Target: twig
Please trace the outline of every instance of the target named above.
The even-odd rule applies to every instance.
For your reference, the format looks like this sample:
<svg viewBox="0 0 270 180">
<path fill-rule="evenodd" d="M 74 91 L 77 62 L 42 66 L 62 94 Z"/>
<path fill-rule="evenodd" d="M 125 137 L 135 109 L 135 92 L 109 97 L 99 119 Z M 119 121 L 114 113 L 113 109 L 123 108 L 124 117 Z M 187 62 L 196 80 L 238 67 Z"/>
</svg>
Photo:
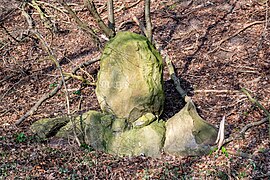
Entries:
<svg viewBox="0 0 270 180">
<path fill-rule="evenodd" d="M 239 93 L 239 91 L 233 90 L 225 90 L 227 89 L 223 90 L 218 90 L 211 89 L 207 90 L 194 90 L 194 93 Z"/>
<path fill-rule="evenodd" d="M 168 67 L 169 73 L 172 79 L 173 80 L 177 90 L 180 94 L 183 97 L 181 98 L 185 98 L 187 95 L 187 94 L 183 88 L 181 86 L 179 78 L 176 76 L 174 68 L 172 63 L 168 56 L 166 54 L 165 59 L 165 61 Z"/>
<path fill-rule="evenodd" d="M 257 106 L 262 110 L 263 110 L 263 111 L 267 116 L 269 123 L 269 139 L 270 137 L 270 113 L 269 111 L 265 109 L 265 107 L 260 104 L 257 100 L 252 97 L 251 96 L 248 91 L 244 88 L 240 89 L 244 92 L 242 93 L 245 93 L 251 102 L 255 104 Z"/>
<path fill-rule="evenodd" d="M 248 28 L 254 25 L 259 24 L 265 23 L 265 21 L 256 21 L 251 23 L 250 23 L 246 25 L 242 28 L 237 31 L 231 35 L 224 38 L 217 43 L 217 47 L 207 53 L 212 53 L 218 50 L 223 43 L 228 40 L 232 38 Z"/>
<path fill-rule="evenodd" d="M 115 14 L 121 11 L 122 10 L 127 10 L 135 6 L 141 2 L 141 0 L 139 0 L 135 2 L 134 3 L 127 7 L 124 5 L 123 5 L 119 8 L 115 10 L 114 9 L 114 14 Z M 106 15 L 101 18 L 104 19 L 105 19 L 109 16 Z"/>
<path fill-rule="evenodd" d="M 44 95 L 40 98 L 38 102 L 36 102 L 34 106 L 27 112 L 18 120 L 17 120 L 15 124 L 18 125 L 19 125 L 27 118 L 36 112 L 38 108 L 43 102 L 52 97 L 60 90 L 63 84 L 63 82 L 61 79 L 58 83 L 57 87 L 56 87 L 49 93 Z"/>
<path fill-rule="evenodd" d="M 59 70 L 62 80 L 63 86 L 64 84 L 66 98 L 67 108 L 68 114 L 70 114 L 69 98 L 69 94 L 67 90 L 67 88 L 63 74 L 62 68 L 57 60 L 57 59 L 52 50 L 40 33 L 35 29 L 33 29 L 33 24 L 31 16 L 27 13 L 25 11 L 23 6 L 22 10 L 23 14 L 27 20 L 29 28 L 29 31 L 38 38 L 41 42 L 45 51 L 48 53 L 51 60 L 56 66 Z"/>
<path fill-rule="evenodd" d="M 35 30 L 30 31 L 37 36 L 36 37 L 42 42 L 44 48 L 47 52 L 49 55 L 49 56 L 53 63 L 54 62 L 56 66 L 59 70 L 62 80 L 65 91 L 67 107 L 67 111 L 69 115 L 70 113 L 70 109 L 69 98 L 69 94 L 67 90 L 67 88 L 63 74 L 62 68 L 61 67 L 59 63 L 52 50 L 48 45 L 47 43 L 42 36 L 42 35 Z"/>
<path fill-rule="evenodd" d="M 77 79 L 88 85 L 92 85 L 94 86 L 97 84 L 88 81 L 88 80 L 81 76 L 75 75 L 71 73 L 69 73 L 63 72 L 63 75 L 67 77 L 74 78 L 72 79 Z"/>
<path fill-rule="evenodd" d="M 243 137 L 243 134 L 250 128 L 254 126 L 257 126 L 262 124 L 268 121 L 268 118 L 263 118 L 262 120 L 255 122 L 250 123 L 244 126 L 241 130 L 237 136 L 228 138 L 224 140 L 224 141 L 223 145 L 228 143 L 234 140 L 239 138 L 240 136 Z"/>
<path fill-rule="evenodd" d="M 57 87 L 55 87 L 52 91 L 47 94 L 43 95 L 35 105 L 25 114 L 14 124 L 18 125 L 21 124 L 24 120 L 36 112 L 38 108 L 42 103 L 48 99 L 49 99 L 55 95 L 61 88 L 63 84 L 63 82 L 61 79 L 58 83 Z M 80 68 L 88 66 L 100 60 L 99 58 L 95 58 L 83 63 L 76 67 L 72 70 L 72 73 L 75 74 Z M 67 81 L 71 78 L 69 77 L 64 80 Z"/>
<path fill-rule="evenodd" d="M 88 35 L 93 39 L 95 43 L 100 44 L 100 42 L 99 38 L 96 34 L 93 29 L 88 26 L 88 25 L 81 21 L 72 9 L 62 0 L 58 0 L 59 3 L 63 5 L 63 7 L 67 10 L 69 14 L 75 21 L 79 27 L 80 28 Z"/>
<path fill-rule="evenodd" d="M 150 42 L 152 43 L 152 25 L 151 21 L 150 8 L 150 0 L 145 0 L 145 8 L 144 10 L 145 14 L 146 30 L 146 35 Z"/>
<path fill-rule="evenodd" d="M 232 155 L 241 157 L 251 159 L 253 158 L 253 155 L 239 151 L 227 150 L 226 151 L 226 152 Z"/>
<path fill-rule="evenodd" d="M 1 96 L 0 101 L 1 102 L 4 97 L 9 93 L 9 91 L 13 89 L 14 87 L 15 86 L 21 82 L 22 80 L 22 78 L 20 78 L 20 80 L 12 85 L 12 87 L 11 87 Z"/>
<path fill-rule="evenodd" d="M 250 123 L 244 126 L 239 133 L 240 134 L 236 137 L 232 137 L 225 139 L 224 143 L 223 144 L 223 145 L 228 143 L 238 138 L 238 136 L 244 137 L 244 133 L 250 128 L 254 126 L 257 126 L 262 124 L 268 121 L 270 122 L 270 113 L 255 99 L 251 97 L 251 96 L 245 88 L 240 89 L 245 93 L 251 102 L 256 104 L 259 108 L 263 110 L 267 116 L 267 117 L 262 119 L 262 120 L 255 122 Z M 270 134 L 269 132 L 269 136 L 270 138 Z M 270 133 L 270 128 L 269 131 Z"/>
<path fill-rule="evenodd" d="M 254 126 L 257 126 L 262 124 L 266 122 L 267 122 L 268 118 L 263 118 L 262 120 L 250 123 L 243 127 L 241 131 L 239 132 L 243 137 L 244 135 L 244 133 L 250 128 Z"/>
<path fill-rule="evenodd" d="M 41 8 L 40 8 L 39 4 L 37 4 L 36 0 L 32 0 L 31 3 L 27 3 L 37 10 L 38 13 L 42 22 L 46 28 L 53 30 L 53 32 L 58 32 L 58 28 L 57 27 L 45 13 L 43 9 Z"/>
<path fill-rule="evenodd" d="M 140 22 L 138 18 L 134 15 L 135 16 L 132 16 L 133 21 L 139 26 L 142 32 L 146 37 L 147 35 L 147 31 L 144 25 Z"/>
<path fill-rule="evenodd" d="M 103 32 L 104 32 L 106 36 L 110 38 L 114 36 L 114 32 L 109 28 L 107 27 L 102 19 L 98 13 L 94 3 L 93 0 L 84 0 L 84 3 L 87 8 L 91 14 L 98 24 L 98 25 Z"/>
<path fill-rule="evenodd" d="M 3 25 L 4 24 L 0 23 L 0 27 L 5 31 L 5 33 L 15 41 L 19 43 L 20 42 L 22 41 L 20 40 L 19 40 L 13 36 L 11 34 Z"/>
<path fill-rule="evenodd" d="M 270 118 L 270 112 L 269 112 L 264 108 L 265 107 L 261 105 L 256 99 L 252 98 L 248 91 L 244 88 L 241 89 L 243 93 L 245 93 L 251 102 L 255 104 L 262 110 L 263 110 L 266 115 Z"/>
</svg>

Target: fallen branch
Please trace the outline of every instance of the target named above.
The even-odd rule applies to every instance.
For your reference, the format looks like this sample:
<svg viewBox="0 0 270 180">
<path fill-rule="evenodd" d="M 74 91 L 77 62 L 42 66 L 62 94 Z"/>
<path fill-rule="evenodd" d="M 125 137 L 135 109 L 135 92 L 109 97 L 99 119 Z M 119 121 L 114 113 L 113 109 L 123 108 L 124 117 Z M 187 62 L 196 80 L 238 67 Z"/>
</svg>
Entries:
<svg viewBox="0 0 270 180">
<path fill-rule="evenodd" d="M 38 108 L 43 102 L 52 97 L 62 88 L 63 82 L 61 79 L 58 83 L 57 87 L 56 87 L 49 93 L 44 95 L 40 98 L 38 102 L 36 102 L 34 106 L 27 112 L 18 120 L 17 120 L 15 124 L 18 125 L 19 125 L 27 118 L 32 115 L 36 112 Z"/>
<path fill-rule="evenodd" d="M 239 93 L 239 91 L 235 90 L 225 90 L 227 89 L 223 90 L 218 90 L 211 89 L 207 90 L 194 90 L 194 93 Z"/>
<path fill-rule="evenodd" d="M 253 98 L 245 88 L 240 89 L 244 92 L 242 93 L 245 93 L 251 102 L 255 104 L 257 106 L 262 110 L 263 110 L 263 111 L 267 116 L 269 123 L 269 139 L 270 137 L 270 113 L 269 111 L 265 109 L 265 107 L 260 104 L 257 100 Z"/>
<path fill-rule="evenodd" d="M 89 85 L 95 86 L 96 84 L 92 82 L 89 81 L 83 77 L 78 75 L 72 74 L 74 73 L 69 73 L 63 72 L 63 74 L 65 77 L 69 77 L 74 79 L 78 79 L 78 80 L 82 81 L 82 83 Z"/>
<path fill-rule="evenodd" d="M 267 116 L 267 117 L 262 119 L 262 120 L 255 122 L 250 123 L 244 126 L 236 137 L 232 137 L 225 139 L 224 143 L 223 144 L 223 145 L 228 143 L 234 140 L 234 139 L 238 139 L 240 135 L 243 139 L 244 138 L 244 134 L 249 128 L 260 125 L 268 121 L 270 122 L 270 114 L 256 99 L 252 98 L 248 91 L 244 88 L 240 89 L 245 93 L 251 102 L 255 104 L 261 109 L 264 111 Z M 270 126 L 269 128 L 269 138 L 270 136 Z"/>
<path fill-rule="evenodd" d="M 145 27 L 141 22 L 142 21 L 138 21 L 140 20 L 135 16 L 132 16 L 133 21 L 138 25 L 144 35 L 147 36 L 147 31 Z"/>
<path fill-rule="evenodd" d="M 224 145 L 234 140 L 239 139 L 239 137 L 242 137 L 243 139 L 244 135 L 244 134 L 249 128 L 260 125 L 268 121 L 268 118 L 263 118 L 262 120 L 255 122 L 250 123 L 244 126 L 241 130 L 237 136 L 227 138 L 226 140 L 225 138 L 223 145 Z"/>
<path fill-rule="evenodd" d="M 45 27 L 51 30 L 53 30 L 53 32 L 57 32 L 59 31 L 55 23 L 52 22 L 50 18 L 45 12 L 39 5 L 36 1 L 37 0 L 32 0 L 31 3 L 27 3 L 34 8 L 35 8 L 39 15 L 41 20 Z"/>
<path fill-rule="evenodd" d="M 79 27 L 80 28 L 88 35 L 93 39 L 95 43 L 100 44 L 100 42 L 99 38 L 96 34 L 92 28 L 91 28 L 86 24 L 79 19 L 79 18 L 71 8 L 62 0 L 58 0 L 59 3 L 63 5 L 63 7 L 67 10 L 69 14 L 75 21 Z"/>
<path fill-rule="evenodd" d="M 207 53 L 212 53 L 218 50 L 223 43 L 228 40 L 234 37 L 248 28 L 254 25 L 259 24 L 265 23 L 265 21 L 256 21 L 251 23 L 250 23 L 245 26 L 237 31 L 231 35 L 224 38 L 217 43 L 217 47 L 212 50 L 209 52 Z"/>
<path fill-rule="evenodd" d="M 44 102 L 52 97 L 62 88 L 63 84 L 62 78 L 61 80 L 59 80 L 57 87 L 55 87 L 52 91 L 47 94 L 43 95 L 39 100 L 40 101 L 36 102 L 34 106 L 15 123 L 17 125 L 19 125 L 26 119 L 30 116 L 34 114 L 37 110 L 40 105 Z M 74 75 L 80 68 L 85 67 L 86 67 L 100 60 L 99 58 L 95 58 L 81 64 L 73 69 L 72 72 Z M 64 80 L 67 81 L 72 78 L 70 77 L 68 77 Z"/>
<path fill-rule="evenodd" d="M 270 112 L 269 112 L 264 108 L 265 107 L 261 105 L 257 100 L 252 97 L 251 96 L 248 91 L 244 88 L 242 88 L 241 91 L 245 94 L 246 94 L 250 101 L 260 108 L 262 110 L 263 110 L 266 115 L 270 118 L 270 114 Z M 270 121 L 270 120 L 269 118 L 269 123 Z"/>
</svg>

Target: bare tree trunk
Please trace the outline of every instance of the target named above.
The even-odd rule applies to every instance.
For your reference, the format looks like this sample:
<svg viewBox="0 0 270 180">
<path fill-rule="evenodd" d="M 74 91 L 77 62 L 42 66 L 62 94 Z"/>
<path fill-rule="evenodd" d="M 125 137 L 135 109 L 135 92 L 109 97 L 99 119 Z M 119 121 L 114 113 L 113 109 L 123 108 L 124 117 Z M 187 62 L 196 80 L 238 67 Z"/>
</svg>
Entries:
<svg viewBox="0 0 270 180">
<path fill-rule="evenodd" d="M 150 2 L 151 4 L 150 0 L 145 0 L 145 13 L 146 29 L 146 33 L 147 33 L 146 35 L 150 42 L 152 42 L 152 27 L 150 13 Z"/>
<path fill-rule="evenodd" d="M 108 10 L 108 26 L 113 32 L 115 35 L 115 26 L 114 11 L 113 0 L 108 0 L 107 4 Z"/>
<path fill-rule="evenodd" d="M 109 28 L 106 25 L 102 19 L 99 15 L 96 8 L 94 3 L 93 0 L 84 0 L 84 3 L 87 8 L 90 12 L 91 14 L 97 22 L 98 24 L 98 25 L 105 34 L 107 36 L 110 38 L 114 36 L 114 32 Z"/>
</svg>

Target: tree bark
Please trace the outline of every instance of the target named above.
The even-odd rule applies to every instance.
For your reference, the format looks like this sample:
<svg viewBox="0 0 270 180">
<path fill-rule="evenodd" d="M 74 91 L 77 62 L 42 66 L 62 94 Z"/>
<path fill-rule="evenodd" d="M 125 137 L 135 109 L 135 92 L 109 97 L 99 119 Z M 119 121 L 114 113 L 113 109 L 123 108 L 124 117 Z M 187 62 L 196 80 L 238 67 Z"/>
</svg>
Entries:
<svg viewBox="0 0 270 180">
<path fill-rule="evenodd" d="M 150 0 L 145 0 L 145 13 L 146 29 L 146 33 L 147 33 L 146 35 L 150 42 L 152 43 L 152 26 L 150 12 Z"/>
<path fill-rule="evenodd" d="M 108 0 L 107 4 L 108 10 L 108 24 L 109 30 L 110 28 L 113 32 L 114 35 L 115 33 L 115 24 L 114 11 L 113 0 Z"/>
</svg>

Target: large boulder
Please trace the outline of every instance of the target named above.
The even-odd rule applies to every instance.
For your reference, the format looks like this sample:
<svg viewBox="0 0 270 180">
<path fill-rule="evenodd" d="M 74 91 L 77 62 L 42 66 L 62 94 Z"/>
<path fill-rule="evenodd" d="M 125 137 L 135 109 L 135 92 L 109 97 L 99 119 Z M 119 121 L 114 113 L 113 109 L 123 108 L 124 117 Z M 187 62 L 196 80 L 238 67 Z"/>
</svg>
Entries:
<svg viewBox="0 0 270 180">
<path fill-rule="evenodd" d="M 162 121 L 153 121 L 157 118 L 152 114 L 148 113 L 135 121 L 134 127 L 128 127 L 127 119 L 121 119 L 111 115 L 105 114 L 95 111 L 90 110 L 82 115 L 70 120 L 67 125 L 61 128 L 56 135 L 56 137 L 67 138 L 72 139 L 76 136 L 80 141 L 88 144 L 95 149 L 110 153 L 119 155 L 136 156 L 143 154 L 147 156 L 157 157 L 160 156 L 163 146 L 165 138 L 165 123 Z"/>
<path fill-rule="evenodd" d="M 133 122 L 146 113 L 149 112 L 159 116 L 163 109 L 164 95 L 163 88 L 162 65 L 162 58 L 158 52 L 148 40 L 146 37 L 130 32 L 119 32 L 114 38 L 109 41 L 105 48 L 101 58 L 100 69 L 98 76 L 96 91 L 97 98 L 101 107 L 104 112 L 112 114 L 119 118 L 124 118 L 128 120 L 128 122 Z"/>
<path fill-rule="evenodd" d="M 196 155 L 202 155 L 208 153 L 210 150 L 210 145 L 214 144 L 217 137 L 217 132 L 216 128 L 202 119 L 198 114 L 196 110 L 195 106 L 191 100 L 188 100 L 184 108 L 181 110 L 166 122 L 166 138 L 164 146 L 164 151 L 169 154 L 185 156 Z"/>
</svg>

